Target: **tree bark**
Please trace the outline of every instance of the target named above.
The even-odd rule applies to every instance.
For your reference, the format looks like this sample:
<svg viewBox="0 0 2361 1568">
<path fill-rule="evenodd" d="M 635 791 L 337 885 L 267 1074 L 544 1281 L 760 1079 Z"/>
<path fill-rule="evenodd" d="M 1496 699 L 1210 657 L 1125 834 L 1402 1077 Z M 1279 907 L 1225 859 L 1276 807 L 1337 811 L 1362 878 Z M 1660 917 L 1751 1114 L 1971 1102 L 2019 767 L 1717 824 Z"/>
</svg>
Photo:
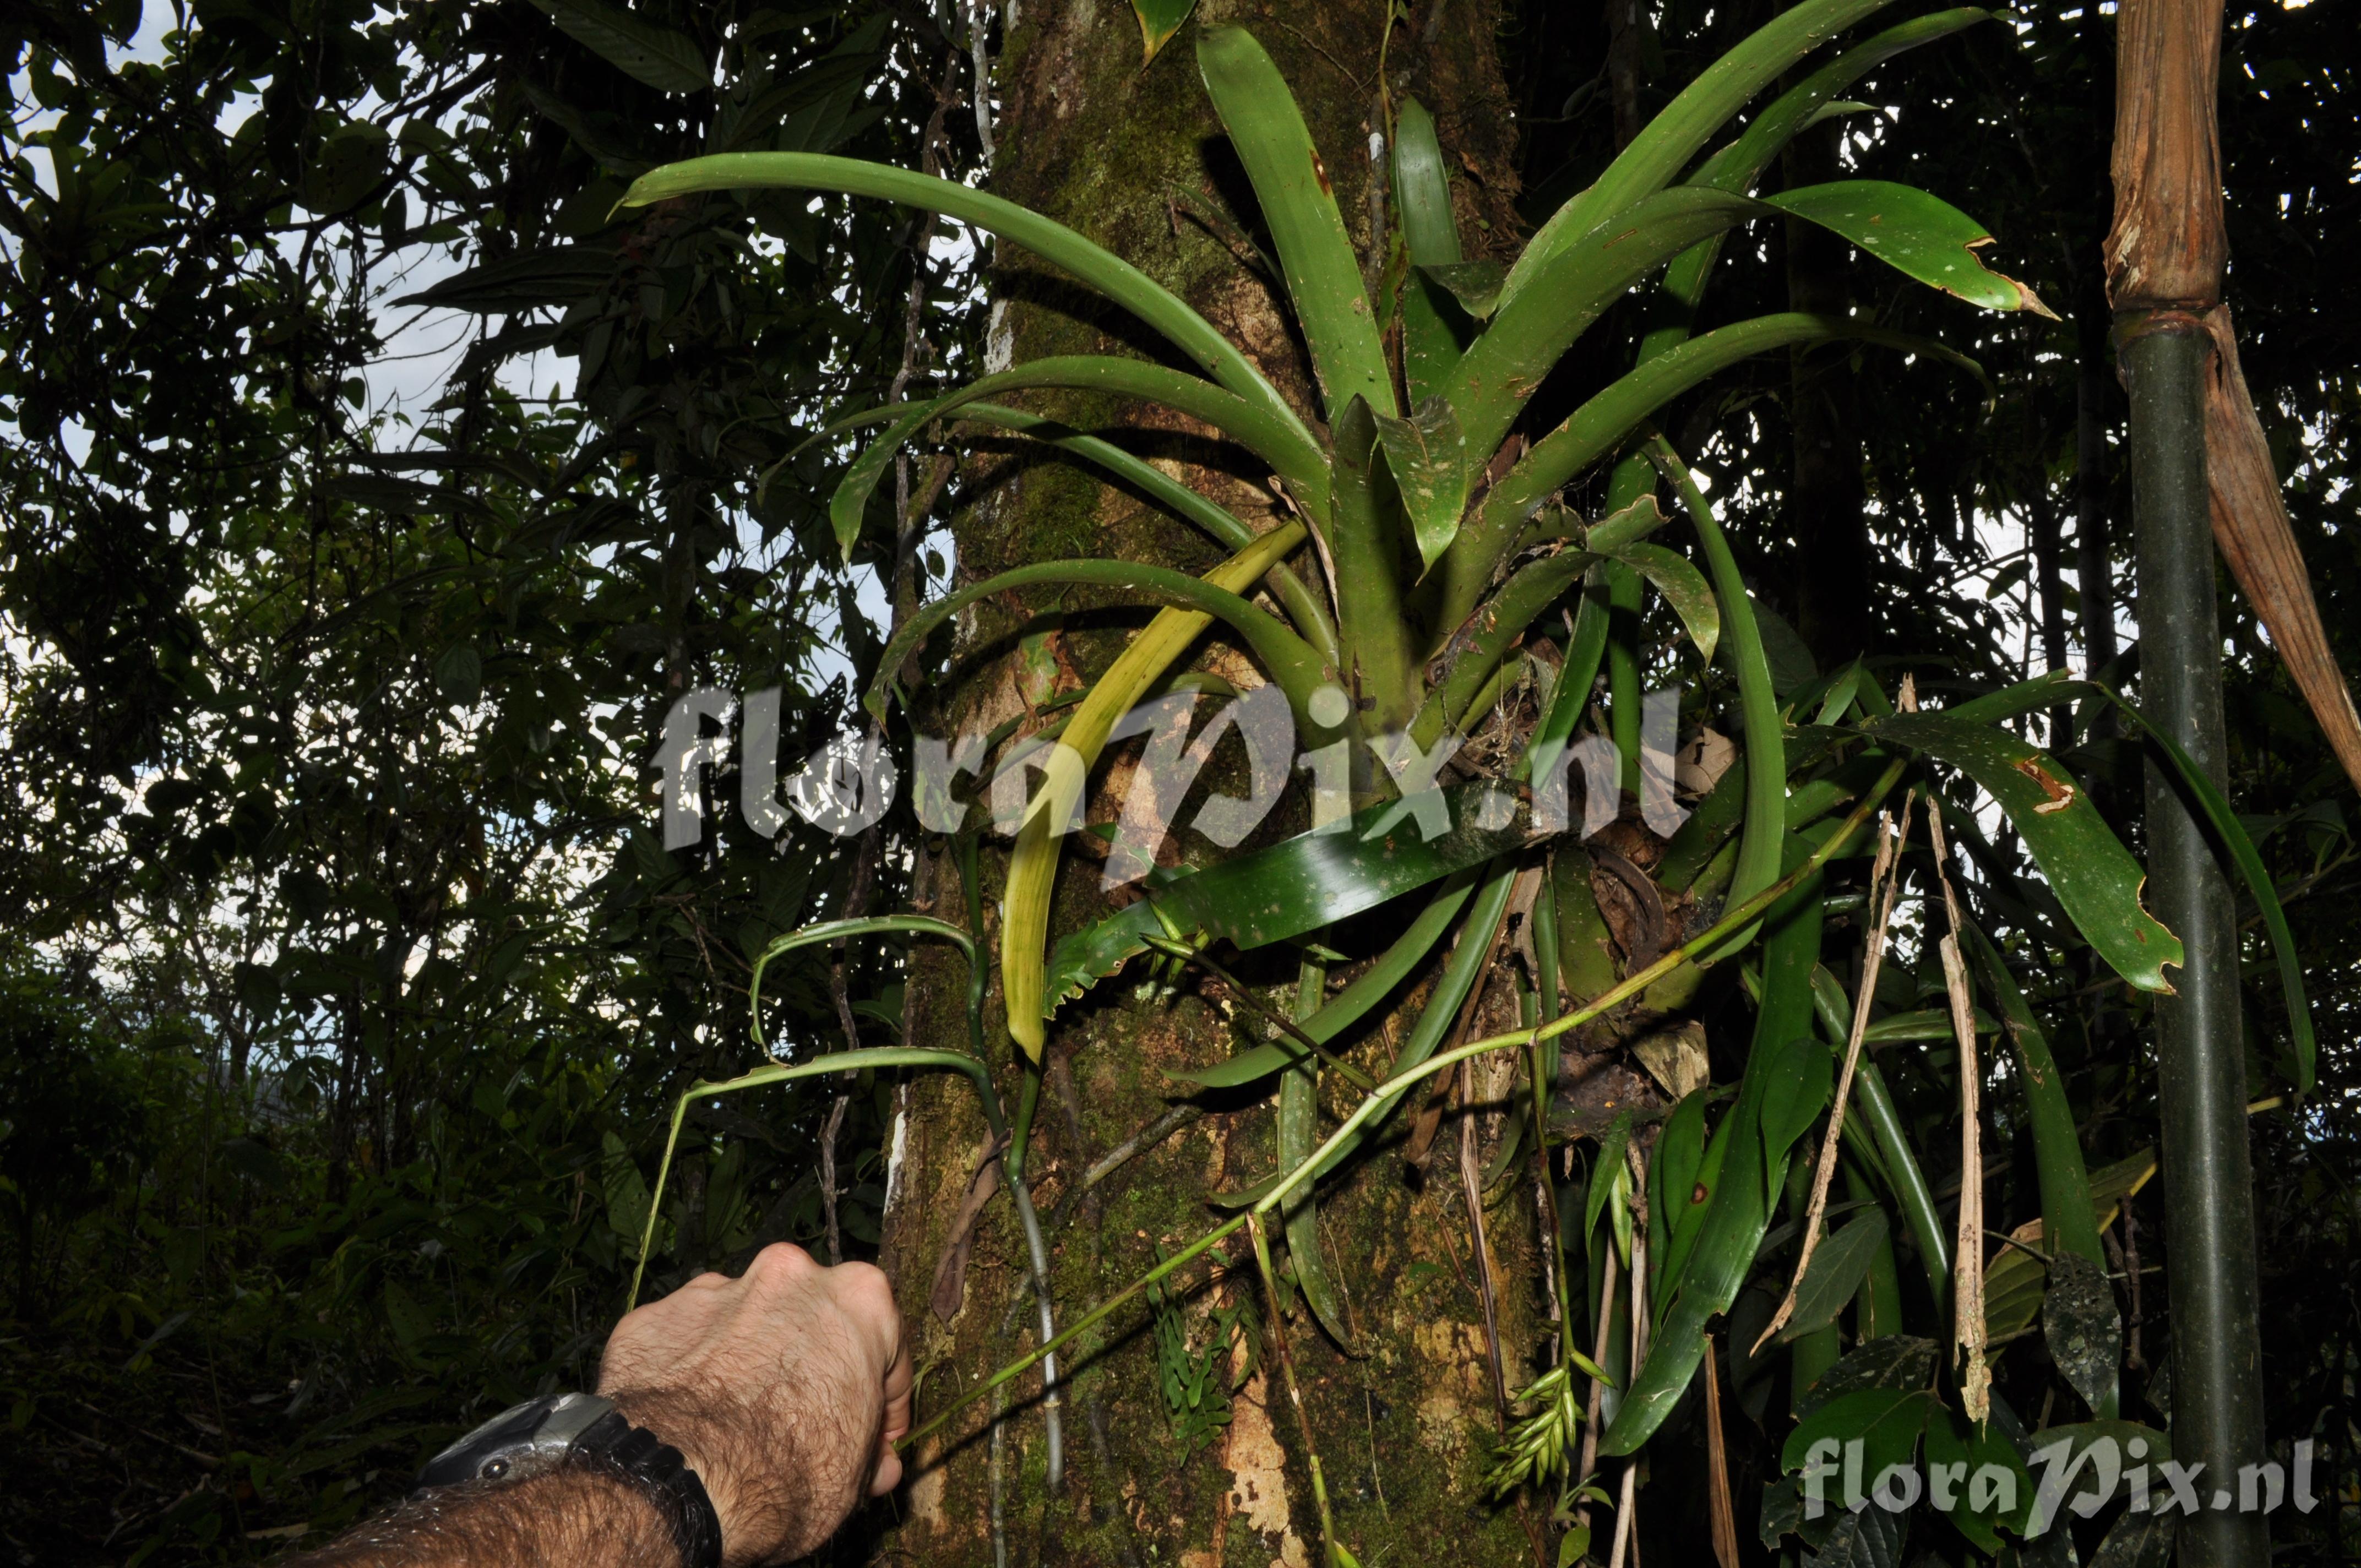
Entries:
<svg viewBox="0 0 2361 1568">
<path fill-rule="evenodd" d="M 1193 1353 L 1222 1344 L 1214 1312 L 1247 1309 L 1226 1365 L 1245 1379 L 1201 1453 L 1176 1436 L 1162 1391 L 1149 1303 L 1135 1300 L 1060 1354 L 1066 1482 L 1049 1492 L 1038 1375 L 1012 1383 L 995 1464 L 991 1398 L 977 1400 L 915 1453 L 892 1556 L 905 1564 L 1049 1563 L 1312 1564 L 1320 1552 L 1301 1427 L 1285 1400 L 1243 1233 L 1222 1267 L 1185 1271 L 1180 1321 Z M 1469 1220 L 1453 1182 L 1408 1185 L 1389 1149 L 1323 1188 L 1320 1220 L 1365 1357 L 1347 1358 L 1297 1303 L 1284 1325 L 1342 1541 L 1363 1561 L 1492 1563 L 1531 1561 L 1534 1548 L 1515 1510 L 1484 1506 L 1476 1488 L 1498 1434 L 1481 1300 L 1467 1273 Z M 1301 343 L 1267 284 L 1170 201 L 1170 182 L 1208 193 L 1253 234 L 1260 219 L 1196 74 L 1188 27 L 1143 71 L 1138 31 L 1126 7 L 1022 7 L 1002 61 L 994 191 L 1060 219 L 1156 277 L 1245 347 L 1301 407 L 1311 408 Z M 1137 965 L 1054 1017 L 1026 1175 L 1042 1213 L 1073 1216 L 1049 1238 L 1060 1323 L 1069 1323 L 1220 1220 L 1208 1197 L 1254 1185 L 1275 1169 L 1270 1100 L 1210 1093 L 1195 1121 L 1166 1114 L 1181 1095 L 1164 1069 L 1215 1062 L 1236 1050 L 1245 1014 L 1192 972 L 1171 995 L 1145 986 Z M 884 1245 L 924 1367 L 919 1420 L 1033 1346 L 1021 1234 L 1006 1203 L 987 1207 L 964 1265 L 964 1295 L 947 1321 L 930 1309 L 929 1289 L 985 1135 L 972 1092 L 939 1075 L 912 1082 Z M 1202 572 L 1221 552 L 1182 525 L 1081 473 L 986 444 L 965 457 L 969 509 L 954 525 L 962 579 L 1060 556 L 1125 557 Z M 1504 247 L 1514 233 L 1511 108 L 1492 52 L 1497 19 L 1488 0 L 1430 0 L 1396 26 L 1385 56 L 1392 101 L 1414 94 L 1436 115 L 1471 255 Z M 1142 619 L 1130 610 L 1093 614 L 1084 595 L 1040 593 L 1027 604 L 980 604 L 923 734 L 986 731 L 1104 669 Z M 1356 3 L 1235 17 L 1251 27 L 1294 87 L 1349 229 L 1366 246 L 1385 5 Z M 990 366 L 1060 353 L 1160 354 L 1147 332 L 1012 247 L 996 256 Z M 1073 424 L 1155 423 L 1159 445 L 1142 448 L 1260 529 L 1277 521 L 1263 477 L 1179 418 L 1075 396 L 1033 405 Z M 1510 1180 L 1485 1214 L 1502 1291 L 1499 1352 L 1512 1387 L 1531 1378 L 1548 1338 L 1529 1180 Z M 910 1043 L 965 1048 L 964 970 L 955 952 L 915 955 L 905 1009 Z M 1058 883 L 1053 937 L 1106 912 L 1095 861 L 1070 848 Z M 954 852 L 937 841 L 916 866 L 919 907 L 963 922 L 966 899 Z M 1293 990 L 1292 949 L 1237 959 L 1240 977 L 1276 1006 Z M 1131 752 L 1118 747 L 1098 772 L 1087 818 L 1112 820 Z M 994 988 L 988 1048 L 1011 1106 L 1021 1087 Z M 1080 1175 L 1151 1125 L 1161 1135 L 1075 1201 Z M 1367 1069 L 1389 1060 L 1398 1020 L 1380 1021 L 1345 1051 Z M 1005 840 L 986 838 L 981 876 L 993 940 Z M 1243 656 L 1209 640 L 1196 662 L 1243 685 L 1257 679 Z M 1303 827 L 1302 804 L 1290 800 L 1247 847 Z M 1489 992 L 1484 1023 L 1497 1027 L 1510 1003 L 1505 984 Z M 1483 1152 L 1497 1148 L 1501 1116 L 1478 1113 Z M 1501 1091 L 1477 1074 L 1478 1101 Z"/>
</svg>

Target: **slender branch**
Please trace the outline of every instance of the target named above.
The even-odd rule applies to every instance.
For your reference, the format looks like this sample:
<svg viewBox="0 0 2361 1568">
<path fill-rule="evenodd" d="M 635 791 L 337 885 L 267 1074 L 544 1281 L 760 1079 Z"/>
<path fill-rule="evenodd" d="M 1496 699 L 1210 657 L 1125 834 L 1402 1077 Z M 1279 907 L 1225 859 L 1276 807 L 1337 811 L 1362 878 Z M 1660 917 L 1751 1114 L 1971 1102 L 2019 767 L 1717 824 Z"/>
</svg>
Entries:
<svg viewBox="0 0 2361 1568">
<path fill-rule="evenodd" d="M 1260 1019 L 1271 1024 L 1365 1092 L 1374 1091 L 1378 1084 L 1364 1072 L 1330 1051 L 1300 1026 L 1263 1003 L 1245 983 L 1189 943 L 1150 933 L 1139 938 L 1149 948 L 1170 958 L 1200 967 L 1227 986 L 1237 999 Z"/>
</svg>

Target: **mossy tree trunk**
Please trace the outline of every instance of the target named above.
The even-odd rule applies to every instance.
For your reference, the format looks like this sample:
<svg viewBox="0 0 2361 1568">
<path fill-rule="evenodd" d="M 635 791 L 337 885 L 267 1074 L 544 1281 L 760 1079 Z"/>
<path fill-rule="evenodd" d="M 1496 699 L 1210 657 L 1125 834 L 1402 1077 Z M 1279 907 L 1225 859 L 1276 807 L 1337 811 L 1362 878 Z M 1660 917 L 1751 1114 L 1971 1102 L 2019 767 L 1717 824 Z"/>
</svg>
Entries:
<svg viewBox="0 0 2361 1568">
<path fill-rule="evenodd" d="M 1147 71 L 1127 5 L 1022 6 L 1003 60 L 994 191 L 1057 217 L 1148 271 L 1236 340 L 1307 409 L 1305 358 L 1269 287 L 1170 198 L 1183 185 L 1258 229 L 1252 196 L 1224 140 L 1191 59 L 1195 26 L 1235 21 L 1252 27 L 1292 82 L 1349 225 L 1366 251 L 1384 203 L 1372 197 L 1371 131 L 1382 126 L 1378 74 L 1387 10 L 1376 0 L 1249 14 L 1209 3 Z M 1321 1223 L 1364 1354 L 1347 1357 L 1298 1305 L 1285 1323 L 1344 1542 L 1365 1563 L 1498 1563 L 1533 1560 L 1539 1522 L 1477 1497 L 1499 1410 L 1458 1166 L 1463 1132 L 1483 1163 L 1498 1152 L 1510 1069 L 1505 1062 L 1472 1083 L 1475 1114 L 1445 1116 L 1423 1179 L 1404 1173 L 1400 1117 L 1378 1152 L 1321 1194 Z M 1311 1564 L 1320 1553 L 1302 1435 L 1267 1353 L 1195 1446 L 1176 1431 L 1161 1386 L 1149 1305 L 1134 1302 L 1063 1361 L 1065 1486 L 1049 1493 L 1038 1377 L 1019 1381 L 1002 1429 L 1000 1528 L 1009 1563 Z M 1060 1321 L 1069 1321 L 1219 1220 L 1210 1196 L 1252 1185 L 1275 1168 L 1274 1096 L 1205 1096 L 1191 1120 L 1069 1205 L 1079 1175 L 1183 1102 L 1164 1069 L 1218 1061 L 1239 1048 L 1241 1026 L 1221 988 L 1188 978 L 1175 992 L 1148 992 L 1137 965 L 1054 1019 L 1028 1178 L 1044 1216 L 1071 1215 L 1049 1237 Z M 920 1417 L 1033 1344 L 1022 1243 L 1005 1199 L 988 1208 L 965 1266 L 959 1309 L 939 1312 L 941 1255 L 984 1137 L 970 1095 L 955 1082 L 911 1084 L 884 1247 L 923 1364 Z M 1032 560 L 1119 555 L 1202 571 L 1220 558 L 1216 545 L 1093 477 L 984 444 L 966 455 L 972 504 L 956 530 L 961 572 L 968 581 Z M 1413 94 L 1436 114 L 1471 254 L 1509 253 L 1514 234 L 1511 108 L 1494 56 L 1497 17 L 1488 0 L 1429 0 L 1395 27 L 1384 66 L 1395 103 Z M 988 729 L 1103 671 L 1141 617 L 1069 593 L 992 605 L 966 627 L 938 709 L 917 716 L 930 734 Z M 895 1561 L 965 1567 L 994 1561 L 992 1400 L 983 1399 L 917 1455 Z M 992 360 L 1081 352 L 1157 353 L 1148 334 L 1023 254 L 997 258 Z M 1511 1389 L 1532 1376 L 1550 1335 L 1531 1171 L 1522 1156 L 1484 1205 L 1498 1287 L 1499 1372 Z M 1121 415 L 1170 430 L 1157 457 L 1260 528 L 1276 517 L 1260 470 L 1240 467 L 1181 420 L 1074 399 L 1036 405 L 1084 427 Z M 1244 1234 L 1223 1267 L 1190 1271 L 1179 1319 L 1196 1354 L 1224 1343 L 1216 1314 L 1252 1308 L 1225 1363 L 1239 1376 L 1269 1341 Z M 963 978 L 956 956 L 914 961 L 906 1010 L 911 1043 L 964 1045 Z M 1059 883 L 1053 936 L 1104 912 L 1095 861 L 1071 848 Z M 917 868 L 921 905 L 960 919 L 964 897 L 954 855 L 937 843 Z M 1431 975 L 1348 1050 L 1364 1069 L 1379 1073 Z M 1138 742 L 1114 749 L 1094 782 L 1091 820 L 1112 820 Z M 1292 948 L 1239 969 L 1275 1004 L 1293 992 Z M 1240 685 L 1257 679 L 1236 652 L 1209 638 L 1192 659 Z M 986 839 L 983 879 L 994 935 L 1005 840 Z M 1019 1080 L 994 994 L 992 1024 L 1005 1093 L 1014 1105 Z M 1290 799 L 1246 848 L 1302 828 L 1304 806 Z M 1502 973 L 1480 1025 L 1503 1027 L 1514 1004 Z M 1198 860 L 1219 852 L 1184 833 L 1165 849 Z M 1350 1102 L 1323 1082 L 1326 1125 Z"/>
</svg>

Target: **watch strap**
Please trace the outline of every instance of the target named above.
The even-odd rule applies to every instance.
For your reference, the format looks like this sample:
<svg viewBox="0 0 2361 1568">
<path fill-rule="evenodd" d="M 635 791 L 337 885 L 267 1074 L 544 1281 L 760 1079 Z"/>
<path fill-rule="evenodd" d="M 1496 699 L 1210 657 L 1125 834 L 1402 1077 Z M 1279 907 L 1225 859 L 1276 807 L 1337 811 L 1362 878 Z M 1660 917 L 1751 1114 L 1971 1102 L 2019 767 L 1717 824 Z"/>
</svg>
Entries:
<svg viewBox="0 0 2361 1568">
<path fill-rule="evenodd" d="M 612 1474 L 635 1485 L 664 1512 L 685 1568 L 720 1568 L 721 1533 L 718 1516 L 700 1477 L 679 1452 L 645 1429 L 631 1425 L 622 1414 L 610 1409 L 575 1438 L 566 1456 L 569 1464 Z"/>
</svg>

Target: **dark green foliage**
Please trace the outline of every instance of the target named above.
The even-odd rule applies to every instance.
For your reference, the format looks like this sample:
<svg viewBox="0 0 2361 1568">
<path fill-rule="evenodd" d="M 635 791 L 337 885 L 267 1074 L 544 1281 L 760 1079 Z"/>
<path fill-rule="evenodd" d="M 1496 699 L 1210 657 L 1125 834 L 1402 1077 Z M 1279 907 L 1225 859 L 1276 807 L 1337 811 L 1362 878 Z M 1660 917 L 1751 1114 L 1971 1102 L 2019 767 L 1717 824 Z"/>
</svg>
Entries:
<svg viewBox="0 0 2361 1568">
<path fill-rule="evenodd" d="M 846 447 L 797 444 L 843 411 L 884 401 L 900 363 L 913 218 L 800 192 L 678 203 L 613 217 L 625 184 L 678 159 L 752 151 L 839 152 L 915 168 L 934 120 L 955 177 L 972 165 L 966 108 L 935 94 L 963 42 L 921 12 L 701 6 L 197 7 L 180 43 L 120 54 L 139 19 L 119 5 L 35 5 L 0 23 L 18 112 L 0 177 L 0 1454 L 38 1484 L 0 1504 L 0 1533 L 36 1562 L 255 1560 L 337 1527 L 398 1491 L 417 1459 L 484 1409 L 587 1378 L 653 1217 L 657 1288 L 781 1237 L 819 1245 L 824 1223 L 812 1151 L 836 1086 L 698 1102 L 658 1212 L 650 1201 L 670 1094 L 758 1060 L 746 1012 L 752 965 L 781 934 L 846 911 L 858 878 L 853 852 L 798 829 L 766 842 L 733 815 L 695 850 L 664 852 L 649 828 L 642 757 L 665 705 L 691 685 L 787 687 L 788 751 L 835 729 L 883 641 L 829 575 L 842 547 L 891 576 L 891 485 L 883 455 L 832 519 Z M 1738 713 L 1750 761 L 1782 739 L 1773 698 L 1831 728 L 1881 713 L 1905 663 L 1936 705 L 2012 686 L 2048 654 L 2021 628 L 2073 623 L 2094 663 L 2115 641 L 2095 573 L 2111 560 L 2093 528 L 2077 587 L 1977 523 L 2121 512 L 2103 458 L 2119 411 L 2092 272 L 2112 38 L 2096 14 L 2023 13 L 1878 67 L 1842 91 L 1906 111 L 1845 121 L 1847 170 L 1959 195 L 2067 321 L 1994 324 L 1773 225 L 1736 245 L 1696 326 L 1824 308 L 1829 283 L 1884 331 L 1918 333 L 1985 364 L 1993 400 L 1929 357 L 1849 356 L 1797 329 L 1794 360 L 1682 383 L 1654 412 L 1729 525 L 1724 609 L 1758 605 L 1715 668 L 1691 667 L 1680 625 L 1652 606 L 1636 645 L 1696 686 L 1683 727 Z M 2258 1118 L 2265 1383 L 2278 1440 L 2344 1431 L 2357 1331 L 2351 1319 L 2360 994 L 2349 797 L 2235 595 L 2225 592 L 2234 796 L 2288 905 L 2320 1019 L 2320 1081 L 2302 1117 Z M 2350 669 L 2356 334 L 2334 262 L 2356 241 L 2353 29 L 2331 4 L 2233 14 L 2225 98 L 2235 304 L 2321 599 Z M 2041 1336 L 2004 1350 L 1993 1426 L 1960 1426 L 1945 1355 L 1916 1334 L 1851 1342 L 1828 1371 L 1779 1404 L 1751 1370 L 1739 1516 L 1796 1550 L 1780 1446 L 1805 1430 L 1980 1455 L 2014 1428 L 2007 1403 L 2072 1423 L 2117 1385 L 2162 1412 L 2158 1207 L 2152 1191 L 2057 1256 Z M 1986 1057 L 1992 1223 L 2006 1230 L 2154 1143 L 2145 999 L 2110 978 L 2072 917 L 2085 902 L 2031 873 L 2026 829 L 1949 812 L 2012 1030 L 2037 1019 L 2048 1098 Z M 1740 1319 L 1793 1252 L 1759 1255 L 1783 1155 L 1817 1153 L 1826 1064 L 1797 977 L 1823 962 L 1850 979 L 1857 861 L 1830 868 L 1825 939 L 1785 954 L 1747 1073 L 1752 1014 L 1726 967 L 1701 994 L 1722 1088 L 1648 1125 L 1660 1196 L 1655 1260 L 1684 1332 L 1709 1325 L 1731 1357 Z M 1905 1321 L 1933 1332 L 1957 1148 L 1958 1058 L 1924 1019 L 1945 1003 L 1924 950 L 1881 986 L 1849 1156 L 1874 1205 L 1822 1247 L 1812 1317 L 1839 1331 L 1874 1229 L 1900 1250 Z M 1534 221 L 1607 169 L 1616 148 L 1596 11 L 1521 7 L 1509 42 Z M 2039 750 L 2081 784 L 2077 822 L 2137 848 L 2138 751 L 2106 711 L 2012 712 L 2001 768 Z M 1152 1345 L 1177 1461 L 1219 1435 L 1233 1344 L 1260 1339 L 1240 1304 L 1206 1321 L 1159 1291 Z M 395 419 L 366 405 L 373 299 L 406 295 L 478 324 L 434 406 Z M 1626 43 L 1639 109 L 1661 107 L 1773 11 L 1675 0 Z M 1652 1561 L 1696 1552 L 1680 1498 L 1702 1462 L 1686 1371 L 1639 1392 L 1663 1424 L 1642 1531 Z M 1617 303 L 1515 429 L 1536 439 L 1631 369 L 1658 305 Z M 1755 780 L 1758 816 L 1823 830 L 1866 782 L 1854 761 L 1826 762 L 1806 732 Z M 1411 543 L 1425 554 L 1468 479 L 1417 403 L 1364 441 L 1425 499 Z M 895 1083 L 854 1086 L 841 1143 L 842 1233 L 875 1242 Z M 1826 543 L 1795 466 L 1816 400 L 1845 411 L 1856 559 Z M 765 973 L 767 1028 L 790 1048 L 843 1044 L 824 948 L 785 956 Z M 1404 330 L 1432 338 L 1492 314 L 1497 258 L 1426 262 Z M 1668 890 L 1720 900 L 1712 855 L 1738 826 L 1745 762 L 1702 806 Z M 2246 993 L 2257 1094 L 2302 1054 L 2260 943 Z M 932 359 L 912 396 L 972 378 L 982 323 L 959 294 L 928 317 Z M 1874 1509 L 1803 1532 L 1820 1562 L 1893 1563 L 1904 1528 Z M 850 953 L 865 1044 L 902 1015 L 901 955 L 871 943 Z M 1052 997 L 1137 954 L 1147 912 L 1071 938 Z M 1913 1559 L 2008 1549 L 2011 1522 L 1913 1520 Z M 1557 1195 L 1587 1238 L 1600 1232 L 1631 1119 L 1587 1154 L 1604 1179 Z M 2083 1530 L 2084 1560 L 2152 1562 L 2160 1545 L 2124 1522 Z M 1386 986 L 1406 979 L 1471 892 L 1451 881 Z M 1835 126 L 1760 188 L 1825 184 Z M 530 352 L 569 360 L 554 402 L 503 371 Z M 1297 1054 L 1264 1044 L 1204 1080 L 1265 1082 Z M 871 861 L 873 911 L 895 906 L 898 833 Z M 1271 242 L 1289 267 L 1323 259 L 1298 225 Z M 2279 1520 L 2288 1545 L 2317 1541 L 2320 1521 Z"/>
<path fill-rule="evenodd" d="M 0 803 L 0 1014 L 2 1453 L 45 1482 L 0 1504 L 5 1538 L 42 1563 L 255 1561 L 376 1508 L 459 1426 L 537 1388 L 588 1382 L 632 1266 L 672 1086 L 752 1065 L 744 987 L 763 944 L 848 900 L 855 850 L 796 825 L 766 843 L 727 811 L 704 845 L 667 854 L 652 836 L 643 758 L 673 696 L 690 685 L 784 686 L 785 766 L 843 722 L 847 690 L 826 649 L 839 601 L 805 583 L 816 546 L 835 554 L 802 433 L 845 397 L 873 402 L 895 374 L 912 269 L 907 223 L 781 207 L 759 247 L 742 210 L 609 221 L 623 180 L 653 161 L 720 146 L 838 148 L 915 162 L 946 40 L 857 5 L 714 12 L 705 5 L 374 7 L 326 5 L 149 7 L 119 5 L 12 6 L 0 29 L 15 96 L 0 182 L 0 696 L 8 739 Z M 823 1246 L 824 1207 L 810 1157 L 836 1086 L 701 1115 L 664 1207 L 660 1282 L 786 1238 Z M 876 1244 L 891 1083 L 855 1085 L 840 1136 L 840 1234 L 856 1253 Z M 368 390 L 402 295 L 451 311 L 446 379 L 395 411 Z M 765 1024 L 793 1048 L 842 1041 L 825 953 L 774 966 Z M 870 1040 L 891 1037 L 891 977 L 863 954 L 848 974 Z M 961 317 L 931 328 L 932 351 L 955 364 L 969 349 Z M 958 160 L 972 127 L 954 115 L 941 146 Z M 895 901 L 894 867 L 874 866 L 869 896 Z M 520 355 L 560 355 L 528 383 Z M 718 88 L 684 69 L 719 60 Z"/>
</svg>

